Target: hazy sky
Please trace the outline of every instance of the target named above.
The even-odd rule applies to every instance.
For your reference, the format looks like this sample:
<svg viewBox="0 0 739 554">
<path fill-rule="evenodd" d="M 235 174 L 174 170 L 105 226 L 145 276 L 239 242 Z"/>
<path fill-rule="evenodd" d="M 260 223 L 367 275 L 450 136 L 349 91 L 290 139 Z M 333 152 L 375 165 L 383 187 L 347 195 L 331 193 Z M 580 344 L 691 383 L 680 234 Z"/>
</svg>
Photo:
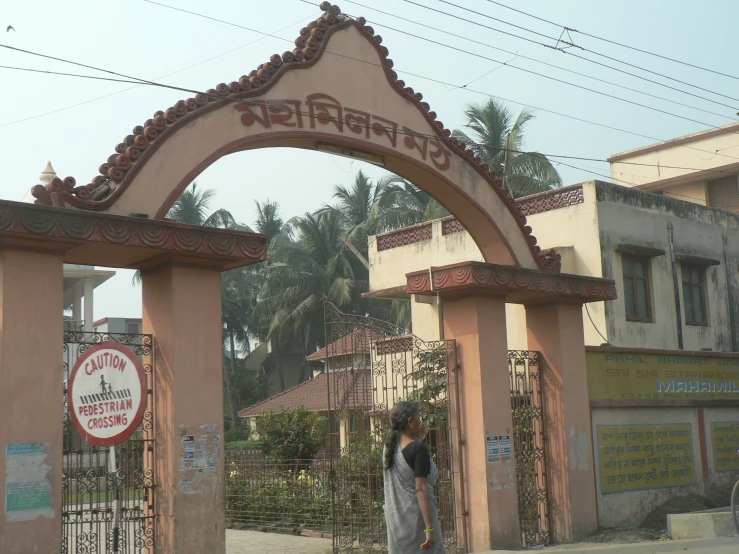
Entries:
<svg viewBox="0 0 739 554">
<path fill-rule="evenodd" d="M 551 49 L 439 14 L 402 0 L 364 0 L 359 3 L 443 30 L 435 31 L 346 1 L 337 3 L 347 14 L 366 17 L 383 37 L 399 75 L 428 101 L 449 129 L 462 125 L 464 105 L 487 98 L 471 89 L 540 108 L 526 138 L 526 148 L 546 153 L 606 159 L 611 154 L 655 141 L 577 121 L 542 111 L 550 110 L 662 140 L 709 127 L 642 108 L 408 36 L 416 34 L 493 59 L 676 114 L 711 125 L 729 124 L 739 109 L 739 102 L 676 83 L 573 48 L 569 51 L 733 106 L 720 106 L 610 70 Z M 319 14 L 318 1 L 312 6 L 298 0 L 255 0 L 199 2 L 192 0 L 160 0 L 164 3 L 282 37 L 274 38 L 138 0 L 118 1 L 82 0 L 4 2 L 0 12 L 0 43 L 199 91 L 240 78 L 274 54 L 289 49 L 300 28 Z M 20 200 L 37 179 L 47 160 L 51 160 L 60 177 L 74 176 L 79 184 L 87 184 L 124 136 L 158 111 L 189 95 L 177 91 L 0 69 L 0 198 Z M 590 0 L 501 0 L 505 3 L 568 27 L 737 76 L 739 1 L 648 0 L 609 2 Z M 330 201 L 334 184 L 349 184 L 359 166 L 378 177 L 382 170 L 346 159 L 301 150 L 267 149 L 232 155 L 217 162 L 196 180 L 201 186 L 218 190 L 215 207 L 227 207 L 241 222 L 252 223 L 255 201 L 277 200 L 285 218 L 311 211 Z M 612 45 L 580 34 L 572 34 L 575 44 L 731 97 L 739 98 L 739 82 Z M 139 317 L 141 313 L 140 288 L 131 286 L 131 271 L 120 270 L 117 276 L 96 291 L 95 319 L 107 316 Z M 562 29 L 505 9 L 487 0 L 450 0 L 457 4 L 550 36 L 559 36 Z M 89 70 L 0 48 L 0 65 L 99 75 Z M 465 11 L 438 0 L 417 0 L 421 4 L 552 45 L 553 41 Z M 609 173 L 605 162 L 567 161 L 583 169 L 558 167 L 566 185 Z M 723 115 L 711 115 L 520 58 L 525 56 Z M 403 70 L 450 84 L 446 85 L 405 74 Z M 17 32 L 3 31 L 11 24 Z"/>
</svg>

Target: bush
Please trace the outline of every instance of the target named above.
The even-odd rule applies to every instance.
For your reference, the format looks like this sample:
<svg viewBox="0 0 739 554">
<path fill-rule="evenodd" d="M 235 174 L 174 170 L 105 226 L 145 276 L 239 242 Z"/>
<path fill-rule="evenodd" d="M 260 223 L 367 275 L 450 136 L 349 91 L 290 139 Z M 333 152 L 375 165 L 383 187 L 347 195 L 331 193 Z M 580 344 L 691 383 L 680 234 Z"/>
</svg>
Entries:
<svg viewBox="0 0 739 554">
<path fill-rule="evenodd" d="M 326 421 L 315 412 L 311 412 L 302 405 L 292 410 L 279 413 L 270 412 L 257 418 L 257 430 L 261 438 L 265 454 L 277 460 L 301 460 L 310 463 L 318 452 L 325 445 L 326 427 Z"/>
<path fill-rule="evenodd" d="M 230 527 L 252 529 L 267 532 L 271 531 L 297 533 L 302 526 L 315 530 L 331 531 L 332 509 L 331 486 L 328 477 L 328 467 L 320 464 L 295 472 L 295 463 L 285 462 L 268 464 L 264 466 L 247 465 L 232 463 L 226 468 L 226 513 L 227 523 Z"/>
<path fill-rule="evenodd" d="M 225 450 L 263 450 L 264 445 L 261 441 L 249 440 L 240 440 L 242 441 L 225 442 Z"/>
<path fill-rule="evenodd" d="M 240 441 L 249 441 L 251 437 L 251 433 L 249 425 L 245 422 L 241 422 L 243 423 L 238 427 L 232 428 L 225 432 L 224 437 L 224 442 L 228 443 Z"/>
</svg>

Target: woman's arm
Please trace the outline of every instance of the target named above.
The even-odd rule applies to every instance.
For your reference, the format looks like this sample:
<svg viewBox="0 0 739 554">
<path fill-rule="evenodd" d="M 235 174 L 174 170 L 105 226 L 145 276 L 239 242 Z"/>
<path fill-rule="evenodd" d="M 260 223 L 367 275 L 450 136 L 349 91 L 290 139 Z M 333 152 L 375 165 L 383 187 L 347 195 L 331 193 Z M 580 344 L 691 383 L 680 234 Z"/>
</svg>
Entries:
<svg viewBox="0 0 739 554">
<path fill-rule="evenodd" d="M 428 478 L 417 477 L 415 478 L 416 490 L 416 494 L 423 517 L 426 529 L 433 529 L 433 522 L 430 497 L 428 486 Z M 425 550 L 431 548 L 434 543 L 434 532 L 426 532 L 426 541 L 420 547 Z"/>
</svg>

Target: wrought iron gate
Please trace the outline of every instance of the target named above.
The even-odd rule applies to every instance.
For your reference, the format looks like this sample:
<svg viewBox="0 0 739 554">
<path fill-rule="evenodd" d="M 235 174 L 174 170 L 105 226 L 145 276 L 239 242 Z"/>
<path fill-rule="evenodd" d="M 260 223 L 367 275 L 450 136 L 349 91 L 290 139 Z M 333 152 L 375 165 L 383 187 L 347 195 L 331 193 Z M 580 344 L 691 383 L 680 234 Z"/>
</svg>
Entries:
<svg viewBox="0 0 739 554">
<path fill-rule="evenodd" d="M 550 528 L 546 465 L 546 435 L 545 431 L 541 373 L 544 365 L 538 352 L 528 351 L 508 351 L 515 456 L 518 496 L 518 506 L 522 540 L 522 545 L 526 547 L 550 544 Z"/>
<path fill-rule="evenodd" d="M 425 342 L 388 323 L 365 317 L 344 314 L 329 303 L 325 305 L 326 344 L 325 370 L 328 374 L 329 416 L 334 554 L 376 552 L 387 552 L 387 535 L 383 510 L 382 444 L 388 425 L 389 410 L 399 400 L 413 400 L 421 403 L 424 419 L 430 426 L 426 441 L 440 473 L 436 489 L 440 522 L 447 554 L 465 551 L 464 511 L 459 501 L 462 480 L 460 463 L 454 463 L 459 447 L 459 420 L 455 348 L 454 341 Z"/>
<path fill-rule="evenodd" d="M 154 416 L 153 379 L 154 373 L 152 336 L 144 335 L 65 331 L 63 358 L 64 384 L 62 510 L 62 554 L 92 554 L 114 552 L 114 512 L 119 509 L 118 551 L 122 554 L 154 554 L 155 518 L 153 491 L 155 486 L 154 461 Z M 107 341 L 112 341 L 128 346 L 142 362 L 148 382 L 147 404 L 142 422 L 130 439 L 115 447 L 115 473 L 111 472 L 111 449 L 92 445 L 79 435 L 69 417 L 67 406 L 67 381 L 77 359 L 88 347 Z M 113 483 L 117 482 L 117 496 Z"/>
</svg>

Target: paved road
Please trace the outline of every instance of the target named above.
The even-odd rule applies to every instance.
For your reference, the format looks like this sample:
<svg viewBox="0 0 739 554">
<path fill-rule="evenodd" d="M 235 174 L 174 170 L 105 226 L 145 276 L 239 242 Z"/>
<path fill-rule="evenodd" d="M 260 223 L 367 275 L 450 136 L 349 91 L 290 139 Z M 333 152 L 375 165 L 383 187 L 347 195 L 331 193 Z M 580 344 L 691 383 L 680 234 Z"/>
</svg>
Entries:
<svg viewBox="0 0 739 554">
<path fill-rule="evenodd" d="M 539 550 L 547 554 L 563 553 L 582 554 L 663 554 L 680 552 L 686 554 L 737 554 L 739 550 L 739 537 L 720 539 L 650 542 L 624 545 L 607 544 L 601 545 L 568 545 Z M 330 554 L 332 544 L 330 540 L 246 531 L 226 530 L 227 554 Z M 488 554 L 513 554 L 515 551 L 493 551 Z"/>
<path fill-rule="evenodd" d="M 226 533 L 226 548 L 227 554 L 327 554 L 331 552 L 332 546 L 331 540 L 270 533 L 264 533 L 253 531 L 240 531 L 228 529 Z"/>
</svg>

